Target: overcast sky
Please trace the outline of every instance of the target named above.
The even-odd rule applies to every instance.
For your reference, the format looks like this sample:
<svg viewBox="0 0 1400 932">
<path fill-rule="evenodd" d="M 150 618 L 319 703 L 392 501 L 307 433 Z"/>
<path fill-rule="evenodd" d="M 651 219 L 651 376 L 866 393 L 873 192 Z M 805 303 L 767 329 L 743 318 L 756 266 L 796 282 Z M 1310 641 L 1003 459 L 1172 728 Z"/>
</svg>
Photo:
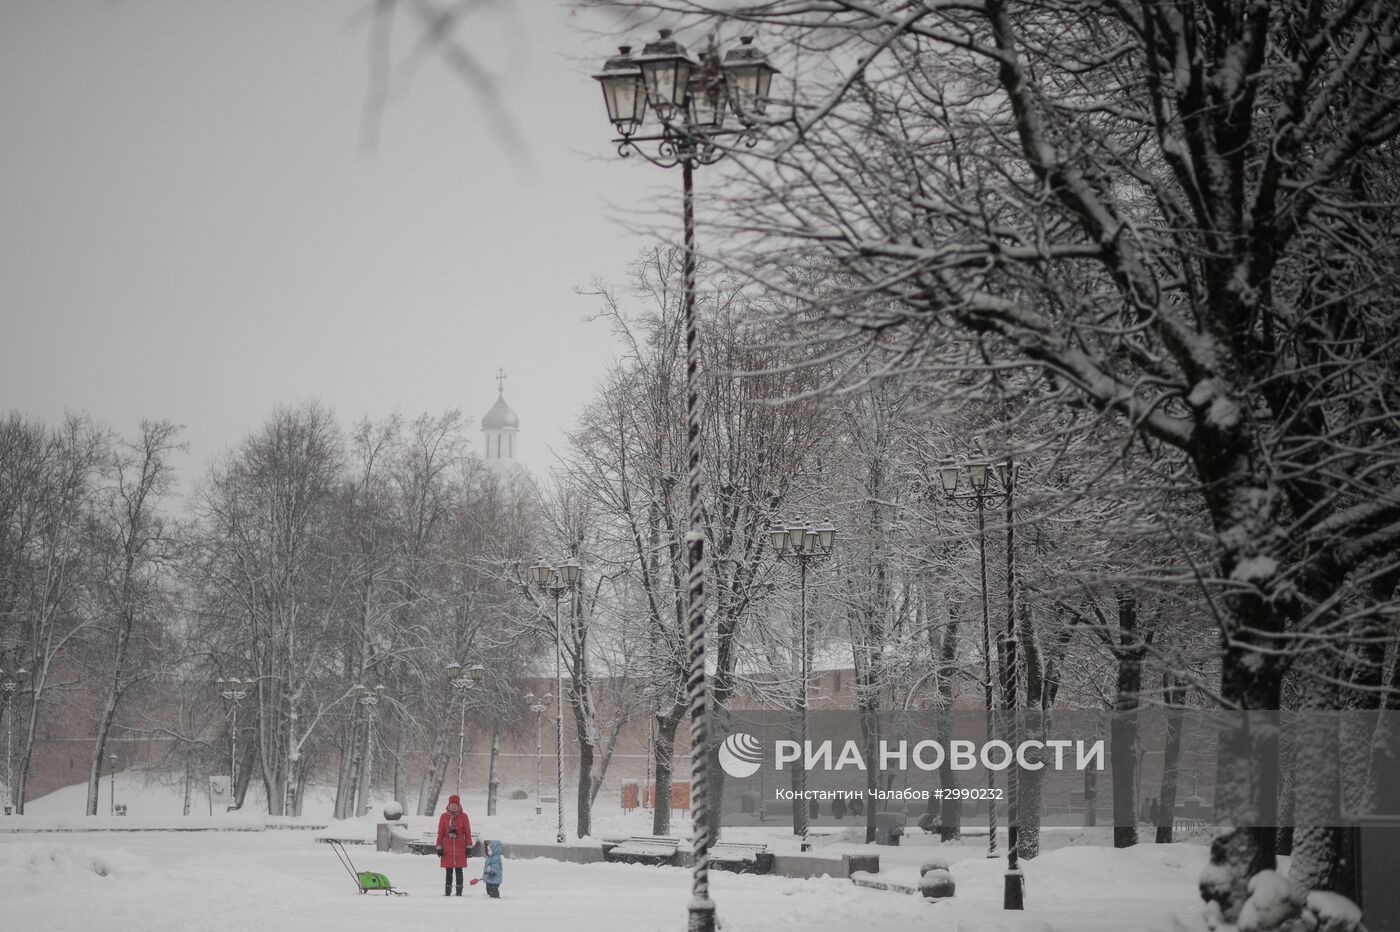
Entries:
<svg viewBox="0 0 1400 932">
<path fill-rule="evenodd" d="M 501 101 L 524 141 L 513 149 L 470 89 L 437 59 L 427 61 L 387 104 L 374 151 L 360 145 L 369 62 L 366 3 L 344 0 L 4 0 L 0 9 L 0 405 L 51 419 L 76 409 L 129 433 L 143 416 L 185 424 L 192 470 L 255 428 L 277 404 L 317 398 L 332 406 L 342 420 L 461 407 L 475 425 L 495 399 L 494 373 L 507 369 L 506 396 L 521 418 L 520 459 L 540 471 L 613 352 L 605 326 L 583 321 L 597 303 L 572 291 L 595 277 L 622 282 L 626 263 L 647 241 L 624 233 L 618 220 L 626 210 L 676 206 L 664 197 L 679 178 L 612 153 L 600 95 L 589 74 L 610 45 L 578 30 L 565 5 L 549 0 L 507 2 L 501 14 L 473 16 L 458 31 L 466 46 L 500 77 Z M 407 53 L 418 26 L 406 18 L 396 24 L 399 54 Z"/>
</svg>

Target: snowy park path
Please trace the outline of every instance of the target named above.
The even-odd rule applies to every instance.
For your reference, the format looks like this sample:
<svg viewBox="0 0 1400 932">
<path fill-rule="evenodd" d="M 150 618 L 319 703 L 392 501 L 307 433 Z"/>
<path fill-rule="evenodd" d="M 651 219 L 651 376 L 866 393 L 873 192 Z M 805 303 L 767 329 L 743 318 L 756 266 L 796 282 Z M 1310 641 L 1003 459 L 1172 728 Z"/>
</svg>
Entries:
<svg viewBox="0 0 1400 932">
<path fill-rule="evenodd" d="M 351 849 L 358 869 L 384 871 L 409 897 L 360 896 L 330 850 L 302 833 L 151 833 L 0 836 L 0 891 L 8 927 L 32 930 L 93 930 L 293 932 L 324 928 L 355 930 L 479 929 L 484 921 L 508 929 L 583 932 L 641 932 L 682 929 L 689 877 L 685 870 L 609 864 L 577 865 L 546 860 L 508 861 L 502 900 L 490 902 L 479 885 L 460 898 L 442 898 L 441 875 L 433 859 Z M 845 880 L 712 875 L 714 893 L 727 932 L 818 932 L 866 928 L 968 932 L 1112 932 L 1151 928 L 1157 919 L 1191 906 L 1203 851 L 1193 846 L 1144 846 L 1138 849 L 1068 848 L 1049 853 L 1028 867 L 1028 911 L 1013 916 L 1000 911 L 1000 863 L 972 859 L 954 864 L 959 896 L 937 904 L 912 896 L 857 888 Z"/>
</svg>

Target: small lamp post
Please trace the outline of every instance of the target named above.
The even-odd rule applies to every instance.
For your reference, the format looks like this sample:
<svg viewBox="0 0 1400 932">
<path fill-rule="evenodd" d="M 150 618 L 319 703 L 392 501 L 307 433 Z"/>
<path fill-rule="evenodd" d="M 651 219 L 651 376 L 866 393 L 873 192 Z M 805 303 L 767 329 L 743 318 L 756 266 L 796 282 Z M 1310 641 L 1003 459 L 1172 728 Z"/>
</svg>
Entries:
<svg viewBox="0 0 1400 932">
<path fill-rule="evenodd" d="M 115 805 L 115 773 L 117 758 L 115 752 L 108 755 L 109 766 L 110 784 L 109 815 L 115 815 L 116 810 Z"/>
<path fill-rule="evenodd" d="M 770 539 L 776 559 L 798 565 L 800 585 L 798 691 L 796 700 L 799 726 L 798 747 L 804 747 L 807 739 L 808 698 L 810 681 L 806 587 L 809 565 L 823 561 L 833 553 L 838 529 L 829 521 L 814 526 L 798 521 L 790 524 L 775 523 L 769 530 Z M 801 836 L 800 851 L 810 851 L 808 836 L 810 805 L 806 798 L 806 777 L 804 768 L 796 768 L 798 787 L 794 804 L 794 833 Z"/>
<path fill-rule="evenodd" d="M 17 811 L 19 805 L 13 781 L 12 737 L 15 696 L 20 689 L 27 675 L 27 671 L 23 666 L 10 671 L 0 670 L 0 692 L 3 692 L 4 704 L 3 711 L 6 717 L 6 789 L 9 802 L 6 808 L 6 814 Z"/>
<path fill-rule="evenodd" d="M 468 692 L 479 687 L 486 668 L 477 662 L 464 670 L 461 664 L 455 661 L 448 664 L 446 668 L 450 685 L 460 698 L 459 743 L 459 752 L 457 766 L 456 793 L 460 796 L 462 787 L 465 741 L 465 728 Z"/>
<path fill-rule="evenodd" d="M 992 737 L 994 710 L 986 552 L 985 510 L 988 503 L 1004 503 L 1006 511 L 1006 566 L 1008 609 L 1004 664 L 1005 704 L 1010 712 L 1014 746 L 1017 732 L 1017 639 L 1015 618 L 1014 493 L 1019 475 L 1019 465 L 1009 458 L 994 465 L 982 460 L 966 463 L 971 492 L 958 492 L 960 470 L 955 463 L 944 463 L 939 468 L 940 484 L 946 500 L 976 511 L 984 642 L 984 690 L 987 738 Z M 1014 764 L 1008 771 L 1008 865 L 1004 886 L 1004 909 L 1023 909 L 1024 879 L 1019 869 L 1018 832 L 1016 809 L 1018 802 L 1018 780 Z M 996 821 L 995 801 L 989 798 L 989 858 L 995 857 Z M 993 788 L 994 776 L 988 770 L 988 790 Z M 999 484 L 993 482 L 994 473 Z"/>
<path fill-rule="evenodd" d="M 230 793 L 236 793 L 238 775 L 237 771 L 238 763 L 237 749 L 238 735 L 238 712 L 240 704 L 247 696 L 253 684 L 253 679 L 241 680 L 237 677 L 227 678 L 220 677 L 215 680 L 216 689 L 224 701 L 229 714 L 230 762 Z"/>
<path fill-rule="evenodd" d="M 365 749 L 361 778 L 359 786 L 359 804 L 356 808 L 356 815 L 363 815 L 371 806 L 371 789 L 373 777 L 373 729 L 376 706 L 384 696 L 385 688 L 382 684 L 375 686 L 372 690 L 363 685 L 357 685 L 353 691 L 358 701 L 366 711 L 365 734 Z"/>
<path fill-rule="evenodd" d="M 556 568 L 542 560 L 531 568 L 533 580 L 538 590 L 552 599 L 554 603 L 554 624 L 556 645 L 555 668 L 556 736 L 556 799 L 557 813 L 556 842 L 562 844 L 565 840 L 562 792 L 563 782 L 563 745 L 562 712 L 563 706 L 562 661 L 563 644 L 559 613 L 560 600 L 567 593 L 571 593 L 580 584 L 582 577 L 582 567 L 574 560 L 567 561 Z"/>
<path fill-rule="evenodd" d="M 537 697 L 532 692 L 525 695 L 528 710 L 534 714 L 536 718 L 537 772 L 536 791 L 536 815 L 542 814 L 541 794 L 542 782 L 542 743 L 541 728 L 543 713 L 548 710 L 547 697 Z"/>
</svg>

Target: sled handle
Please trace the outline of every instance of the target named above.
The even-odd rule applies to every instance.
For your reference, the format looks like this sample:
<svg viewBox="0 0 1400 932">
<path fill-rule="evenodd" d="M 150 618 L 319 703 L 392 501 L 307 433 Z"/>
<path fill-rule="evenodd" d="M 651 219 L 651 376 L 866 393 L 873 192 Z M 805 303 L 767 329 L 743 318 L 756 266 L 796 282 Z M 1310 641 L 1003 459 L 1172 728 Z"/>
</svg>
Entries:
<svg viewBox="0 0 1400 932">
<path fill-rule="evenodd" d="M 330 840 L 329 844 L 336 853 L 338 858 L 349 874 L 356 887 L 360 892 L 364 892 L 361 888 L 358 877 L 349 858 L 348 854 L 341 843 L 335 840 Z"/>
</svg>

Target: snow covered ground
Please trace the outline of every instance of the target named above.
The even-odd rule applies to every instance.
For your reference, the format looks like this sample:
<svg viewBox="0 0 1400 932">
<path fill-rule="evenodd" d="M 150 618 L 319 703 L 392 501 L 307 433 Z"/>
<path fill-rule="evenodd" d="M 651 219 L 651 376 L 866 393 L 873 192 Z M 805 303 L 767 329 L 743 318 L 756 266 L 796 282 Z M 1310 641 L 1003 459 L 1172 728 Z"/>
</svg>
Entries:
<svg viewBox="0 0 1400 932">
<path fill-rule="evenodd" d="M 329 847 L 314 840 L 322 834 L 369 838 L 376 818 L 334 823 L 325 831 L 83 832 L 82 827 L 140 829 L 145 820 L 202 827 L 264 821 L 241 815 L 184 820 L 180 793 L 130 777 L 125 792 L 131 816 L 81 818 L 82 788 L 69 788 L 30 804 L 28 816 L 0 820 L 0 895 L 6 927 L 39 930 L 238 930 L 242 932 L 302 932 L 307 929 L 475 929 L 488 920 L 508 929 L 631 932 L 681 929 L 690 885 L 687 870 L 606 864 L 576 865 L 542 859 L 506 862 L 503 899 L 490 902 L 479 885 L 461 899 L 441 897 L 441 875 L 434 858 L 380 853 L 364 845 L 349 848 L 358 869 L 383 871 L 410 897 L 359 896 Z M 958 895 L 943 901 L 857 887 L 845 879 L 791 879 L 712 873 L 712 889 L 726 932 L 877 928 L 958 932 L 1131 932 L 1167 928 L 1170 916 L 1197 908 L 1196 880 L 1207 854 L 1202 845 L 1184 844 L 1113 850 L 1095 830 L 1047 831 L 1043 856 L 1026 863 L 1027 910 L 1013 915 L 1000 910 L 1004 861 L 985 859 L 985 838 L 945 846 L 916 834 L 898 848 L 881 847 L 882 880 L 914 885 L 920 863 L 935 852 L 950 860 Z M 487 819 L 480 798 L 465 794 L 476 833 L 516 841 L 553 841 L 554 812 L 534 815 L 534 802 L 503 800 L 499 816 Z M 603 811 L 597 836 L 647 832 L 649 814 Z M 731 829 L 732 840 L 763 840 L 787 850 L 795 844 L 780 826 Z M 870 849 L 838 832 L 818 839 L 817 855 Z M 69 828 L 61 834 L 36 834 L 15 829 Z M 426 828 L 427 820 L 411 819 L 413 834 Z M 125 799 L 120 774 L 117 801 Z"/>
</svg>

